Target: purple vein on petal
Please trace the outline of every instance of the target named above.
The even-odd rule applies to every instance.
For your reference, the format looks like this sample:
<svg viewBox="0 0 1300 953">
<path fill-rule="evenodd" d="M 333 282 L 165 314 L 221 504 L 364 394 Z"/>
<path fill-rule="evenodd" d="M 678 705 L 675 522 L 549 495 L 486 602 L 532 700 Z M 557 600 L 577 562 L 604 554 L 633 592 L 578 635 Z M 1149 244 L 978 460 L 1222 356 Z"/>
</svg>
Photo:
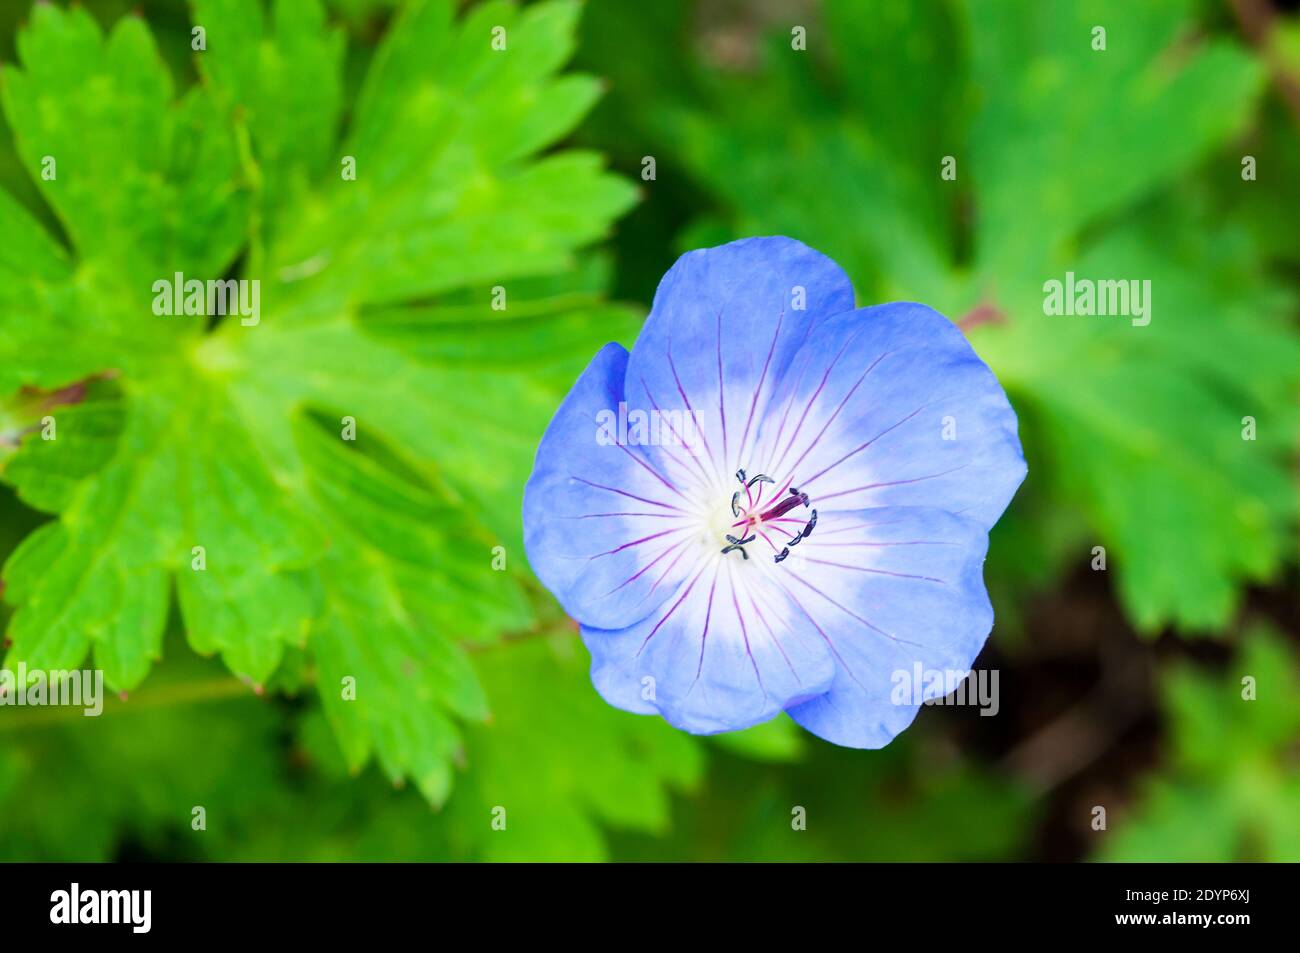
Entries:
<svg viewBox="0 0 1300 953">
<path fill-rule="evenodd" d="M 722 344 L 722 330 L 721 321 L 723 309 L 718 310 L 716 325 L 716 345 L 717 365 L 719 384 L 719 404 L 723 449 L 723 461 L 724 467 L 728 466 L 728 444 L 725 405 L 725 387 L 723 377 Z"/>
<path fill-rule="evenodd" d="M 666 421 L 670 430 L 676 438 L 689 452 L 689 456 L 707 483 L 712 479 L 698 458 L 698 454 L 695 447 L 687 443 L 684 437 L 678 433 L 671 420 L 670 416 L 664 414 L 660 406 L 642 376 L 640 383 L 654 410 L 660 414 L 660 419 Z"/>
<path fill-rule="evenodd" d="M 801 429 L 811 410 L 819 398 L 835 367 L 853 339 L 845 343 L 825 371 L 820 382 L 810 398 L 785 448 L 776 459 L 772 469 L 782 469 L 781 465 L 792 449 Z"/>
<path fill-rule="evenodd" d="M 746 653 L 753 667 L 759 687 L 766 694 L 766 690 L 756 661 L 753 655 L 748 636 L 743 613 L 740 608 L 737 593 L 737 587 L 734 577 L 734 571 L 729 569 L 729 582 L 731 587 L 733 606 L 735 610 L 737 620 L 740 625 Z"/>
<path fill-rule="evenodd" d="M 691 691 L 698 681 L 701 673 L 711 618 L 712 607 L 716 591 L 717 579 L 721 565 L 720 561 L 715 566 L 715 573 L 711 583 L 703 629 L 701 636 L 701 643 L 696 675 L 692 683 Z"/>
<path fill-rule="evenodd" d="M 652 585 L 638 602 L 638 606 L 653 594 L 664 581 L 682 557 L 689 550 L 685 549 L 681 549 Z M 680 542 L 687 542 L 687 539 Z"/>
<path fill-rule="evenodd" d="M 610 595 L 634 581 L 645 573 L 665 557 L 671 552 L 684 544 L 688 541 L 683 539 L 666 548 L 652 561 L 647 564 L 635 573 L 606 594 L 606 597 Z"/>
<path fill-rule="evenodd" d="M 822 501 L 871 489 L 915 483 L 944 476 L 965 468 L 964 464 L 946 471 L 938 473 L 915 478 L 875 483 L 818 497 Z"/>
<path fill-rule="evenodd" d="M 620 449 L 654 476 L 665 486 L 684 500 L 688 499 L 684 493 L 664 476 L 637 455 L 632 453 L 627 447 L 617 444 Z"/>
<path fill-rule="evenodd" d="M 865 692 L 867 690 L 840 654 L 829 637 L 804 606 L 783 583 L 777 583 L 780 587 L 797 607 L 812 624 L 818 632 L 836 660 L 850 678 Z"/>
<path fill-rule="evenodd" d="M 850 526 L 839 527 L 823 530 L 819 528 L 818 532 L 818 536 L 822 538 L 828 536 L 870 527 L 890 525 L 895 525 L 904 522 L 903 519 L 885 521 L 855 524 Z"/>
<path fill-rule="evenodd" d="M 605 490 L 645 503 L 658 506 L 682 513 L 686 512 L 679 507 L 636 495 L 620 489 L 599 484 L 589 481 L 575 475 L 570 474 L 570 478 L 593 488 Z"/>
<path fill-rule="evenodd" d="M 658 480 L 668 489 L 684 499 L 688 499 L 678 487 L 652 466 L 620 442 L 611 444 L 623 452 Z M 587 413 L 586 418 L 599 427 L 598 421 Z"/>
<path fill-rule="evenodd" d="M 798 684 L 803 685 L 802 681 L 790 660 L 774 630 L 764 615 L 755 598 L 752 591 L 747 589 L 747 595 L 757 615 L 764 625 L 768 632 L 772 642 L 782 656 Z"/>
<path fill-rule="evenodd" d="M 885 631 L 859 615 L 855 613 L 791 570 L 788 574 L 797 581 L 870 629 L 894 641 L 923 648 L 921 644 L 902 639 Z"/>
<path fill-rule="evenodd" d="M 683 387 L 672 357 L 672 344 L 670 335 L 666 355 L 674 380 L 677 389 L 688 411 L 697 422 L 701 419 L 695 412 L 692 404 Z M 717 463 L 708 440 L 705 428 L 699 427 L 699 433 L 705 449 L 708 451 L 710 459 L 716 469 Z"/>
<path fill-rule="evenodd" d="M 683 461 L 666 445 L 661 441 L 658 448 L 670 459 L 685 471 L 689 469 Z M 669 428 L 681 443 L 689 449 L 681 435 L 677 434 L 676 430 L 672 425 L 671 418 L 665 416 L 661 416 L 661 419 L 667 422 Z M 651 401 L 652 406 L 656 411 L 660 410 L 644 381 L 642 377 L 642 385 Z M 588 415 L 588 419 L 594 419 Z M 623 445 L 617 444 L 621 447 Z M 626 448 L 624 448 L 626 453 Z"/>
<path fill-rule="evenodd" d="M 634 517 L 657 518 L 668 518 L 679 519 L 682 518 L 672 513 L 630 512 L 609 512 L 607 513 L 598 513 L 577 515 L 561 516 L 559 518 L 572 520 L 598 518 L 613 517 Z"/>
<path fill-rule="evenodd" d="M 678 527 L 680 528 L 666 530 L 622 544 L 608 551 L 598 553 L 588 557 L 589 561 L 593 559 L 617 553 L 623 550 L 640 545 L 644 543 L 664 536 L 686 531 L 689 527 Z"/>
<path fill-rule="evenodd" d="M 739 457 L 743 460 L 748 437 L 756 410 L 756 405 L 761 394 L 780 333 L 784 318 L 785 308 L 783 304 L 769 349 L 761 372 L 760 379 L 754 392 L 740 446 Z"/>
<path fill-rule="evenodd" d="M 847 460 L 871 446 L 878 440 L 907 422 L 913 418 L 928 406 L 932 406 L 933 402 L 918 408 L 898 422 L 882 431 L 811 477 L 803 480 L 801 485 L 809 484 Z"/>
<path fill-rule="evenodd" d="M 647 636 L 638 650 L 635 657 L 639 657 L 641 653 L 649 642 L 657 633 L 660 628 L 690 594 L 703 571 L 707 566 L 707 562 L 699 569 L 682 594 L 657 623 Z"/>
<path fill-rule="evenodd" d="M 805 449 L 798 459 L 789 468 L 791 480 L 793 478 L 794 472 L 817 444 L 837 418 L 862 383 L 875 367 L 893 352 L 886 352 L 871 363 L 844 396 L 821 429 Z M 808 484 L 810 480 L 800 480 L 801 485 Z"/>
<path fill-rule="evenodd" d="M 899 578 L 913 579 L 923 581 L 928 581 L 948 585 L 947 581 L 934 577 L 890 571 L 875 568 L 851 565 L 808 557 L 805 561 L 812 563 L 850 570 L 883 575 Z"/>
<path fill-rule="evenodd" d="M 781 469 L 781 465 L 793 447 L 804 422 L 828 381 L 830 376 L 847 350 L 863 332 L 863 328 L 859 327 L 842 346 L 825 371 L 822 378 L 807 405 L 795 429 L 791 434 L 788 443 L 773 465 L 773 469 Z M 784 418 L 773 450 L 780 446 L 779 435 L 784 428 Z M 792 391 L 791 400 L 792 404 L 794 392 Z"/>
<path fill-rule="evenodd" d="M 923 540 L 911 541 L 868 541 L 827 543 L 819 541 L 812 545 L 815 549 L 830 548 L 872 548 L 898 546 L 927 545 L 959 546 L 959 543 L 948 541 L 927 541 Z"/>
<path fill-rule="evenodd" d="M 781 438 L 796 396 L 807 374 L 809 363 L 805 362 L 800 369 L 795 386 L 790 388 L 775 437 L 772 438 L 772 454 L 781 445 Z M 801 351 L 810 336 L 814 325 L 813 321 L 804 321 L 804 333 L 799 345 L 795 350 L 796 354 Z M 764 456 L 758 452 L 762 448 L 756 447 L 755 456 Z M 765 444 L 768 438 L 764 436 L 761 441 Z"/>
</svg>

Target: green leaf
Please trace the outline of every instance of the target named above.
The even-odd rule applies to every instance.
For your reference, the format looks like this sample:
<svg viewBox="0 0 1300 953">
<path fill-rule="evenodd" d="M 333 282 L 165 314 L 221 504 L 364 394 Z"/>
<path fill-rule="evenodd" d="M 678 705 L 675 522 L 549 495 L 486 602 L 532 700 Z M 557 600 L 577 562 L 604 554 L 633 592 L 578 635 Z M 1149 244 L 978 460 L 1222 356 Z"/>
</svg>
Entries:
<svg viewBox="0 0 1300 953">
<path fill-rule="evenodd" d="M 50 387 L 74 381 L 99 367 L 95 323 L 87 319 L 89 312 L 71 281 L 72 269 L 60 245 L 8 194 L 0 190 L 0 231 L 7 239 L 0 247 L 0 391 L 10 394 L 21 386 Z M 69 345 L 54 352 L 36 350 L 47 330 L 60 333 Z"/>
<path fill-rule="evenodd" d="M 64 12 L 49 4 L 34 5 L 29 28 L 19 34 L 18 49 L 24 69 L 5 69 L 0 98 L 28 173 L 39 178 L 46 156 L 55 161 L 55 178 L 38 182 L 67 232 L 81 266 L 116 284 L 133 299 L 144 298 L 153 279 L 174 270 L 217 274 L 234 259 L 247 215 L 247 197 L 237 178 L 233 129 L 216 120 L 210 100 L 198 89 L 175 102 L 172 81 L 141 18 L 123 18 L 105 38 L 89 13 L 79 8 Z"/>
<path fill-rule="evenodd" d="M 10 199 L 0 196 L 0 221 L 18 234 L 22 247 L 0 253 L 0 325 L 4 388 L 64 385 L 96 373 L 109 383 L 14 399 L 12 413 L 49 411 L 58 427 L 53 441 L 32 430 L 2 472 L 24 500 L 58 517 L 29 535 L 5 565 L 11 665 L 72 669 L 92 650 L 112 689 L 137 687 L 159 655 L 173 586 L 189 646 L 263 685 L 287 657 L 313 676 L 352 770 L 374 757 L 393 780 L 410 777 L 431 802 L 447 797 L 463 721 L 486 718 L 490 706 L 462 648 L 537 625 L 518 530 L 521 488 L 550 409 L 599 345 L 636 328 L 636 316 L 602 301 L 603 271 L 580 255 L 634 196 L 589 153 L 534 154 L 566 134 L 594 100 L 594 80 L 555 76 L 572 49 L 578 3 L 484 4 L 458 23 L 447 0 L 409 4 L 378 51 L 341 142 L 342 39 L 315 2 L 276 2 L 269 20 L 257 0 L 199 0 L 195 20 L 207 29 L 207 49 L 196 53 L 202 81 L 179 100 L 142 21 L 125 19 L 104 38 L 88 14 L 39 5 L 19 42 L 23 68 L 4 70 L 3 107 L 30 172 L 46 153 L 58 156 L 58 177 L 38 183 L 68 233 L 66 251 Z M 259 281 L 259 310 L 218 319 L 156 313 L 155 281 L 222 279 L 237 260 L 236 277 Z M 507 49 L 493 50 L 491 26 L 507 27 Z M 355 179 L 341 175 L 344 155 L 357 158 Z M 505 311 L 492 310 L 498 286 L 507 294 Z"/>
<path fill-rule="evenodd" d="M 1283 529 L 1298 511 L 1293 483 L 1284 466 L 1299 418 L 1293 398 L 1300 364 L 1300 341 L 1284 319 L 1288 296 L 1264 279 L 1242 230 L 1223 222 L 1212 228 L 1208 215 L 1151 206 L 1143 223 L 1113 230 L 1078 261 L 1080 275 L 1136 274 L 1151 281 L 1153 318 L 1149 327 L 1131 327 L 1124 318 L 1066 319 L 1050 338 L 1041 327 L 1010 328 L 990 342 L 990 352 L 1035 394 L 1054 424 L 1042 433 L 1067 471 L 1060 475 L 1061 493 L 1082 501 L 1118 575 L 1120 598 L 1137 626 L 1151 633 L 1170 617 L 1188 630 L 1213 629 L 1232 616 L 1241 581 L 1270 577 L 1286 556 Z M 1256 420 L 1256 437 L 1243 440 L 1247 416 Z M 1189 526 L 1195 526 L 1196 546 L 1184 545 Z M 1080 444 L 1097 448 L 1095 453 L 1079 453 Z M 1241 328 L 1240 333 L 1222 334 L 1223 327 Z M 1183 260 L 1199 262 L 1189 270 Z"/>
<path fill-rule="evenodd" d="M 318 4 L 276 0 L 269 25 L 260 4 L 241 0 L 195 0 L 194 21 L 205 28 L 206 50 L 196 58 L 205 80 L 226 109 L 234 111 L 232 119 L 238 132 L 250 141 L 258 201 L 265 215 L 273 220 L 291 214 L 312 187 L 313 180 L 339 168 L 335 150 L 341 108 L 344 43 L 342 32 L 325 27 L 323 13 Z"/>
<path fill-rule="evenodd" d="M 655 833 L 665 832 L 669 822 L 668 791 L 694 788 L 703 769 L 699 743 L 657 719 L 628 714 L 609 707 L 590 689 L 586 654 L 571 636 L 491 649 L 475 658 L 494 706 L 492 723 L 470 731 L 465 749 L 468 773 L 448 806 L 447 833 L 453 842 L 472 856 L 490 860 L 601 860 L 607 857 L 601 826 Z"/>
<path fill-rule="evenodd" d="M 163 668 L 144 690 L 125 701 L 108 696 L 98 717 L 85 717 L 82 708 L 4 708 L 0 720 L 0 859 L 97 863 L 120 859 L 123 848 L 186 860 L 216 856 L 217 846 L 250 841 L 269 814 L 288 812 L 290 795 L 283 786 L 282 723 L 271 703 L 254 699 L 252 692 L 214 664 L 191 655 Z M 205 830 L 194 829 L 196 806 L 204 809 Z"/>
<path fill-rule="evenodd" d="M 1210 673 L 1184 664 L 1166 673 L 1163 704 L 1171 727 L 1162 770 L 1146 783 L 1136 804 L 1124 812 L 1113 811 L 1099 859 L 1119 861 L 1200 862 L 1261 861 L 1294 862 L 1300 859 L 1300 818 L 1295 809 L 1300 792 L 1300 777 L 1293 760 L 1295 740 L 1300 733 L 1300 673 L 1287 643 L 1267 628 L 1257 628 L 1246 636 L 1235 659 L 1220 673 Z"/>
<path fill-rule="evenodd" d="M 579 4 L 556 0 L 519 11 L 507 3 L 478 5 L 459 27 L 452 25 L 449 2 L 415 3 L 405 10 L 378 51 L 361 91 L 343 153 L 356 158 L 357 181 L 334 181 L 299 211 L 298 229 L 273 248 L 267 268 L 284 282 L 283 292 L 301 308 L 314 310 L 316 297 L 341 295 L 361 304 L 387 304 L 470 286 L 550 273 L 573 266 L 572 250 L 602 236 L 609 221 L 628 209 L 635 195 L 630 185 L 602 171 L 597 155 L 567 151 L 529 162 L 526 154 L 553 142 L 573 127 L 594 100 L 595 80 L 554 79 L 551 74 L 568 56 Z M 504 27 L 507 49 L 492 49 L 492 28 Z M 575 96 L 575 81 L 587 91 Z"/>
<path fill-rule="evenodd" d="M 260 682 L 275 669 L 286 642 L 302 643 L 313 610 L 299 574 L 322 545 L 311 524 L 294 518 L 289 499 L 255 452 L 248 452 L 250 436 L 225 398 L 212 388 L 160 381 L 129 401 L 78 408 L 65 416 L 64 434 L 49 442 L 33 436 L 5 474 L 25 501 L 56 504 L 62 517 L 29 536 L 8 561 L 6 598 L 18 607 L 10 626 L 14 658 L 37 668 L 57 669 L 76 666 L 92 645 L 112 688 L 135 688 L 158 655 L 173 574 L 192 645 L 205 654 L 220 651 L 235 671 Z M 105 461 L 92 474 L 85 471 L 95 460 Z M 112 450 L 105 446 L 120 425 Z"/>
<path fill-rule="evenodd" d="M 529 624 L 532 612 L 511 579 L 503 573 L 484 573 L 490 547 L 478 545 L 478 560 L 448 558 L 458 550 L 471 547 L 478 530 L 466 515 L 404 468 L 371 438 L 362 438 L 350 449 L 310 421 L 301 421 L 296 436 L 314 496 L 331 540 L 331 551 L 321 568 L 322 584 L 330 591 L 347 590 L 348 599 L 331 599 L 312 643 L 325 709 L 352 764 L 359 765 L 375 750 L 386 771 L 395 779 L 409 773 L 430 800 L 441 803 L 451 786 L 450 760 L 459 749 L 459 737 L 449 715 L 482 720 L 488 707 L 468 660 L 444 633 L 483 637 Z"/>
<path fill-rule="evenodd" d="M 1162 0 L 1136 6 L 1112 0 L 1086 7 L 1042 5 L 1020 0 L 1003 5 L 968 4 L 973 80 L 984 93 L 970 142 L 979 196 L 977 235 L 983 274 L 1000 285 L 1025 273 L 1028 287 L 1042 287 L 1038 271 L 1087 225 L 1125 208 L 1197 164 L 1209 151 L 1243 128 L 1263 84 L 1262 70 L 1234 43 L 1216 38 L 1192 38 L 1192 0 Z M 1094 49 L 1095 26 L 1105 28 L 1105 50 Z"/>
</svg>

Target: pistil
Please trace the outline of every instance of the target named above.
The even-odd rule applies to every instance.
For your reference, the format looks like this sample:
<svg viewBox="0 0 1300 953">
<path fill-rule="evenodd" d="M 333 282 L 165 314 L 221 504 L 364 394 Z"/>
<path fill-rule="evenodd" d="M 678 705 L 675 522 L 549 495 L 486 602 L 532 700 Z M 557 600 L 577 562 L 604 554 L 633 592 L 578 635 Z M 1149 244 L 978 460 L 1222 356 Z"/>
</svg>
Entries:
<svg viewBox="0 0 1300 953">
<path fill-rule="evenodd" d="M 733 516 L 740 517 L 733 526 L 742 528 L 740 536 L 728 534 L 724 537 L 729 544 L 720 550 L 724 554 L 738 550 L 744 559 L 748 560 L 748 554 L 744 547 L 755 539 L 758 533 L 746 533 L 767 523 L 780 520 L 798 506 L 810 507 L 810 496 L 794 487 L 789 488 L 789 495 L 756 514 L 752 511 L 756 508 L 751 488 L 756 484 L 777 482 L 765 474 L 759 474 L 749 479 L 744 469 L 736 471 L 736 476 L 747 498 L 748 507 L 742 507 L 740 499 L 741 491 L 736 491 L 731 500 L 731 509 Z M 789 549 L 811 534 L 816 525 L 817 511 L 812 508 L 810 518 L 800 532 L 791 535 L 788 530 L 781 530 L 791 537 L 790 542 L 774 556 L 774 562 L 779 563 L 789 555 Z M 759 502 L 761 507 L 763 497 L 760 490 Z M 770 545 L 771 540 L 763 533 Z"/>
</svg>

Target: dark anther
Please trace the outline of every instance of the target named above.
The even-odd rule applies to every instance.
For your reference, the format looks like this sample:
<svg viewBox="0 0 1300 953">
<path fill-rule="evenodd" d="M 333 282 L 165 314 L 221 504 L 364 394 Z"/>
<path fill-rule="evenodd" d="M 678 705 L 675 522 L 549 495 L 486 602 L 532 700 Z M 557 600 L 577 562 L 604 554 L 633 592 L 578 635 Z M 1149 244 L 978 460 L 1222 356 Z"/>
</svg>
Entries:
<svg viewBox="0 0 1300 953">
<path fill-rule="evenodd" d="M 728 534 L 725 537 L 728 542 L 733 545 L 745 545 L 756 540 L 756 535 L 752 534 L 748 538 L 739 539 L 734 536 Z"/>
<path fill-rule="evenodd" d="M 721 551 L 722 555 L 734 550 L 739 551 L 744 559 L 748 559 L 747 553 L 741 545 L 734 543 L 725 547 Z"/>
<path fill-rule="evenodd" d="M 740 491 L 733 494 L 731 505 L 733 516 L 739 516 L 739 506 L 738 502 L 740 494 Z"/>
<path fill-rule="evenodd" d="M 817 510 L 812 508 L 811 517 L 802 531 L 801 536 L 803 538 L 809 537 L 817 524 Z"/>
<path fill-rule="evenodd" d="M 751 478 L 746 485 L 746 489 L 752 488 L 755 483 L 775 483 L 774 479 L 764 474 L 759 474 Z"/>
<path fill-rule="evenodd" d="M 782 549 L 782 551 L 774 557 L 774 562 L 779 563 L 783 560 L 788 556 L 790 551 L 788 547 Z"/>
<path fill-rule="evenodd" d="M 746 473 L 744 469 L 739 469 L 736 473 L 737 480 L 742 484 L 746 484 Z"/>
</svg>

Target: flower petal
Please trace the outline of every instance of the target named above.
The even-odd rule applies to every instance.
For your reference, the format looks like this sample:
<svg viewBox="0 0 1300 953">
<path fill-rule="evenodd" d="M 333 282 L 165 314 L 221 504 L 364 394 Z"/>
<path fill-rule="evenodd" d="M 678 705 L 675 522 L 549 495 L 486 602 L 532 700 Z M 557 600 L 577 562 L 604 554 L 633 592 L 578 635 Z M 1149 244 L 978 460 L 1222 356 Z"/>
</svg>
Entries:
<svg viewBox="0 0 1300 953">
<path fill-rule="evenodd" d="M 833 261 L 799 242 L 784 237 L 760 237 L 690 252 L 680 257 L 658 286 L 651 312 L 633 350 L 625 387 L 631 404 L 690 413 L 699 431 L 702 455 L 711 463 L 712 476 L 727 481 L 737 468 L 751 466 L 746 453 L 757 436 L 759 419 L 792 359 L 813 328 L 829 316 L 854 308 L 854 293 L 849 279 Z"/>
<path fill-rule="evenodd" d="M 589 624 L 620 628 L 641 619 L 675 591 L 687 567 L 681 555 L 696 548 L 685 540 L 694 532 L 687 501 L 671 475 L 663 449 L 604 442 L 598 439 L 601 412 L 618 413 L 628 355 L 620 345 L 610 343 L 597 354 L 557 411 L 540 444 L 532 474 L 525 489 L 523 511 L 526 551 L 534 572 L 572 617 Z"/>
<path fill-rule="evenodd" d="M 969 516 L 987 529 L 996 522 L 1026 474 L 1015 415 L 1000 384 L 955 325 L 930 308 L 918 304 L 898 303 L 866 308 L 833 317 L 817 326 L 786 375 L 784 388 L 764 419 L 757 458 L 780 485 L 791 484 L 809 494 L 820 511 L 890 505 L 934 506 Z"/>
<path fill-rule="evenodd" d="M 932 672 L 967 673 L 991 631 L 993 615 L 981 573 L 987 546 L 987 533 L 979 523 L 938 509 L 918 507 L 885 507 L 852 512 L 838 511 L 820 520 L 812 536 L 801 541 L 782 564 L 789 598 L 813 621 L 832 649 L 838 667 L 830 690 L 821 697 L 789 708 L 791 717 L 810 731 L 836 744 L 861 748 L 880 748 L 911 723 L 923 699 L 943 693 L 934 691 L 899 701 L 892 693 L 900 672 L 911 678 L 915 665 Z"/>
<path fill-rule="evenodd" d="M 700 734 L 742 729 L 773 718 L 785 708 L 821 694 L 830 688 L 836 669 L 829 648 L 801 612 L 775 588 L 760 584 L 767 573 L 734 557 L 702 559 L 678 595 L 640 623 L 616 632 L 583 627 L 583 638 L 592 655 L 592 679 L 598 691 L 611 705 L 641 714 L 658 713 L 678 728 Z"/>
</svg>

